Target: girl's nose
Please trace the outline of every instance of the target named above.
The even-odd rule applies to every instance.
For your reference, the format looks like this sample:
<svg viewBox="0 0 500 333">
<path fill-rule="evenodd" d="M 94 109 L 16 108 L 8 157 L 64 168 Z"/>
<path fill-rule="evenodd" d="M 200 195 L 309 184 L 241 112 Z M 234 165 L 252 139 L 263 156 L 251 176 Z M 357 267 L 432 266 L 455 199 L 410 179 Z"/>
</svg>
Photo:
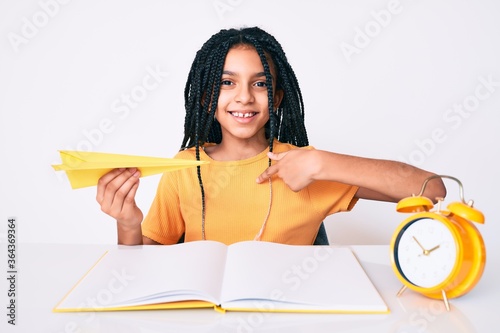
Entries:
<svg viewBox="0 0 500 333">
<path fill-rule="evenodd" d="M 252 93 L 251 88 L 246 85 L 240 85 L 236 93 L 235 100 L 240 103 L 245 104 L 251 103 L 254 101 L 254 97 Z"/>
</svg>

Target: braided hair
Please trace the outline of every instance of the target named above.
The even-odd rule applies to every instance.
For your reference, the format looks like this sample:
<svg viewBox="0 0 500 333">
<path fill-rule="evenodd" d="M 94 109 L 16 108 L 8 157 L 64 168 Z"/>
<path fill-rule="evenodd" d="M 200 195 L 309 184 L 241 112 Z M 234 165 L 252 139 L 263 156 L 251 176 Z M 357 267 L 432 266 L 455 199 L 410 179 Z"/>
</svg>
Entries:
<svg viewBox="0 0 500 333">
<path fill-rule="evenodd" d="M 296 76 L 280 44 L 272 35 L 257 27 L 250 27 L 238 29 L 224 29 L 211 36 L 197 53 L 190 70 L 184 92 L 186 114 L 184 126 L 184 136 L 180 150 L 195 147 L 196 159 L 200 161 L 200 148 L 205 143 L 220 143 L 222 139 L 222 131 L 219 123 L 214 116 L 218 104 L 211 101 L 218 101 L 222 74 L 226 55 L 231 48 L 242 45 L 254 48 L 258 54 L 262 63 L 266 79 L 269 115 L 269 120 L 265 126 L 266 130 L 266 136 L 269 141 L 269 151 L 273 152 L 273 145 L 274 139 L 300 147 L 308 145 L 307 133 L 305 128 L 303 99 Z M 272 77 L 270 69 L 270 65 L 274 67 L 276 74 L 276 90 L 283 91 L 283 98 L 279 106 L 274 110 Z M 197 170 L 202 199 L 202 225 L 204 227 L 205 204 L 205 194 L 201 174 L 200 165 Z M 204 231 L 202 227 L 202 232 L 204 237 Z"/>
</svg>

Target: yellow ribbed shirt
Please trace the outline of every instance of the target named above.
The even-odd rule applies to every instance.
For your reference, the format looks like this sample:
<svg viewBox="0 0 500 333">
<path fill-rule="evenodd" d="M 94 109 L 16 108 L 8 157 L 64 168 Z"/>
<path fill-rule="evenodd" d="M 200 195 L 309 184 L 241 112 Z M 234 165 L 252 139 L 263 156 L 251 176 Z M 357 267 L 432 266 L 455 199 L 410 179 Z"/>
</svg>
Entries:
<svg viewBox="0 0 500 333">
<path fill-rule="evenodd" d="M 266 218 L 269 209 L 270 195 L 270 187 L 268 181 L 258 185 L 255 180 L 268 166 L 267 149 L 259 154 L 249 159 L 234 161 L 213 161 L 204 151 L 200 149 L 200 160 L 211 162 L 201 166 L 201 171 L 205 194 L 206 215 L 205 220 L 205 238 L 228 244 L 246 240 L 252 240 L 259 232 Z M 321 223 L 325 217 L 334 213 L 350 210 L 358 200 L 354 197 L 358 187 L 330 181 L 316 181 L 300 191 L 294 192 L 278 177 L 272 177 L 272 202 L 269 216 L 261 240 L 290 244 L 309 245 L 313 243 Z M 163 174 L 151 207 L 142 224 L 143 235 L 162 244 L 175 244 L 184 233 L 186 241 L 202 240 L 202 209 L 201 192 L 195 167 Z M 278 153 L 297 148 L 295 146 L 274 141 L 274 152 Z M 177 153 L 176 158 L 195 159 L 195 149 L 191 148 Z M 303 147 L 302 149 L 314 149 L 311 147 Z"/>
</svg>

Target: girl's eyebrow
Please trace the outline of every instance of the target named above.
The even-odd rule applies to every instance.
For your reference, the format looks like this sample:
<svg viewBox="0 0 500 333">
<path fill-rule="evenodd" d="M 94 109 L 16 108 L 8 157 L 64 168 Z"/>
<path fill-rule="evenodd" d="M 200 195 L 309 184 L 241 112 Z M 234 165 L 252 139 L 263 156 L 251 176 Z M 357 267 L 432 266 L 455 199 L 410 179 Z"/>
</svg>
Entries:
<svg viewBox="0 0 500 333">
<path fill-rule="evenodd" d="M 238 76 L 239 74 L 235 72 L 227 70 L 223 70 L 222 74 L 225 74 L 231 76 Z M 265 72 L 259 72 L 255 74 L 254 77 L 265 77 Z M 271 77 L 273 77 L 272 75 L 271 73 Z"/>
</svg>

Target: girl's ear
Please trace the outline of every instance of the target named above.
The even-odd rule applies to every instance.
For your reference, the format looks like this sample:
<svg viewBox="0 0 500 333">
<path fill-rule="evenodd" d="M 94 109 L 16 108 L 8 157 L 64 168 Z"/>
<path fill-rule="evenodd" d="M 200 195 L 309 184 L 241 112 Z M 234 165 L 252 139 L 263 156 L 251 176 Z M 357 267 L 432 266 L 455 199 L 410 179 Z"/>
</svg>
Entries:
<svg viewBox="0 0 500 333">
<path fill-rule="evenodd" d="M 284 95 L 284 91 L 280 89 L 281 90 L 277 90 L 274 95 L 274 104 L 273 106 L 275 111 L 280 105 Z"/>
</svg>

